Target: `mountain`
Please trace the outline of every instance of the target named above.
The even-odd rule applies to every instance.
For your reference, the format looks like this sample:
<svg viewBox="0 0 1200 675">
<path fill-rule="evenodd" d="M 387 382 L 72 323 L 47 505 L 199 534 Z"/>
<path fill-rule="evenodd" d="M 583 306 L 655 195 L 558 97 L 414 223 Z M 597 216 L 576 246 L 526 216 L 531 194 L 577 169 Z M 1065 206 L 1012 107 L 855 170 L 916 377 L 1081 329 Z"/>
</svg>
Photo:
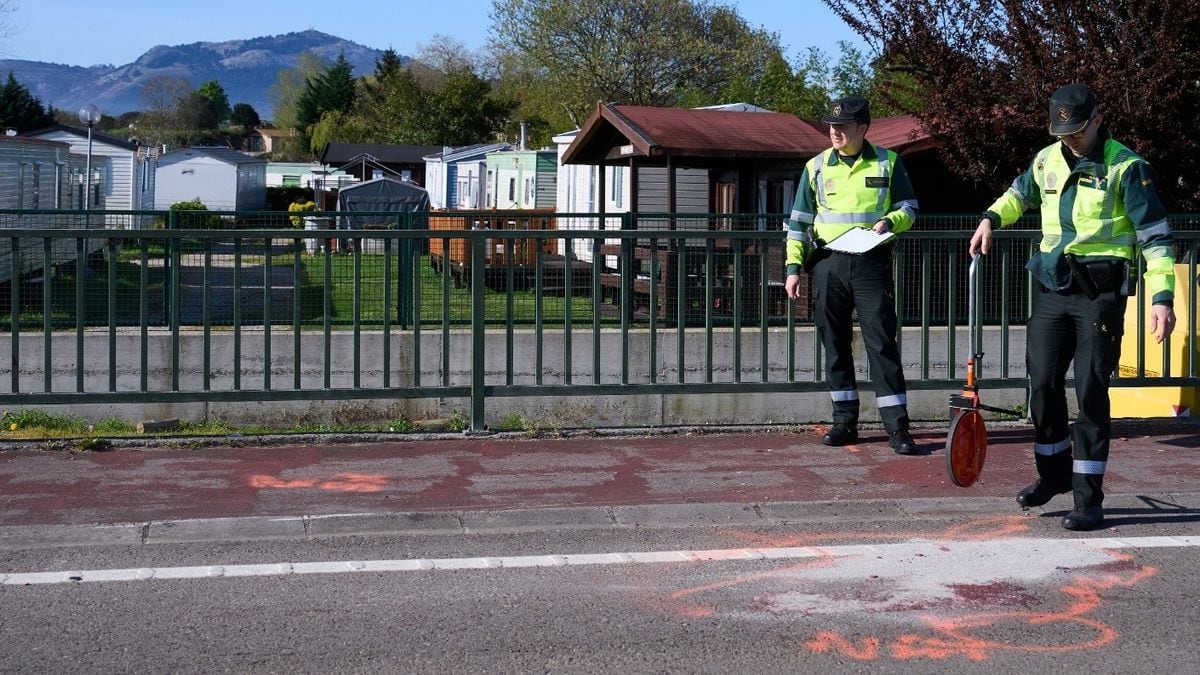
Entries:
<svg viewBox="0 0 1200 675">
<path fill-rule="evenodd" d="M 61 109 L 75 110 L 88 103 L 96 104 L 106 116 L 141 109 L 140 93 L 147 80 L 159 76 L 182 77 L 195 87 L 206 81 L 217 80 L 225 90 L 231 105 L 242 102 L 251 104 L 263 119 L 271 119 L 272 108 L 267 93 L 281 69 L 294 67 L 301 53 L 312 53 L 332 64 L 341 53 L 352 66 L 356 76 L 373 72 L 376 60 L 384 52 L 314 30 L 221 42 L 199 42 L 185 45 L 153 47 L 132 63 L 121 66 L 108 65 L 85 67 L 21 60 L 0 60 L 0 77 L 9 71 L 45 104 Z"/>
</svg>

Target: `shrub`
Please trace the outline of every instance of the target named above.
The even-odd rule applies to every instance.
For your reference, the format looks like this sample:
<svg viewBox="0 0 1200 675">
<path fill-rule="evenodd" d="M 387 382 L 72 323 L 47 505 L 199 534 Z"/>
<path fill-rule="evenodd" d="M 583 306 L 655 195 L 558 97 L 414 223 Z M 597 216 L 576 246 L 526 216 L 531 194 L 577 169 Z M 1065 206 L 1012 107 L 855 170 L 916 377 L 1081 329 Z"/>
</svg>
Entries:
<svg viewBox="0 0 1200 675">
<path fill-rule="evenodd" d="M 288 211 L 292 213 L 310 212 L 316 210 L 316 205 L 312 200 L 300 202 L 294 202 L 288 206 Z M 303 222 L 303 216 L 299 215 L 294 215 L 289 217 L 292 224 L 297 227 L 301 226 Z"/>
<path fill-rule="evenodd" d="M 196 213 L 209 211 L 201 199 L 197 198 L 192 200 L 177 202 L 169 207 L 169 211 L 176 212 L 176 226 L 183 229 L 218 229 L 222 227 L 222 222 L 220 216 L 214 214 Z"/>
</svg>

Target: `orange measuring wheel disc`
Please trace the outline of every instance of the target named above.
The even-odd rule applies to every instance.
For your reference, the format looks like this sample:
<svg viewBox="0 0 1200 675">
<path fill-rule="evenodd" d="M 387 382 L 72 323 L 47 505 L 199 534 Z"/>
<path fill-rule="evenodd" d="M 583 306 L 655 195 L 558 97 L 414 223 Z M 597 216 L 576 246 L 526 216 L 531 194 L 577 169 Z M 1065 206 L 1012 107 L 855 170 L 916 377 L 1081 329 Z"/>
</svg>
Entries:
<svg viewBox="0 0 1200 675">
<path fill-rule="evenodd" d="M 977 410 L 963 410 L 952 420 L 946 443 L 945 453 L 947 471 L 954 483 L 961 487 L 969 487 L 977 481 L 981 473 L 986 458 L 987 444 L 985 422 Z"/>
</svg>

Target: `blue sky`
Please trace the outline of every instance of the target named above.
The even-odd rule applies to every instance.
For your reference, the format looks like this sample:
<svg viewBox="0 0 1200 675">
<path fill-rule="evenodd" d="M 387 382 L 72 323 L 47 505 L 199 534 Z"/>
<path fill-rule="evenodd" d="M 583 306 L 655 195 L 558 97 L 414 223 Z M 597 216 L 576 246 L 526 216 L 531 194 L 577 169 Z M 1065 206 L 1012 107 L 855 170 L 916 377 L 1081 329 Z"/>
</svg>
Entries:
<svg viewBox="0 0 1200 675">
<path fill-rule="evenodd" d="M 409 56 L 436 34 L 448 35 L 472 49 L 482 48 L 488 40 L 490 0 L 360 0 L 354 1 L 260 0 L 12 0 L 17 9 L 6 18 L 8 37 L 0 40 L 0 58 L 54 62 L 71 65 L 128 64 L 153 46 L 231 40 L 315 29 L 378 49 L 392 48 Z M 725 4 L 733 5 L 750 25 L 778 31 L 789 57 L 796 57 L 815 45 L 836 58 L 838 40 L 849 40 L 866 53 L 866 45 L 817 0 L 726 0 Z"/>
</svg>

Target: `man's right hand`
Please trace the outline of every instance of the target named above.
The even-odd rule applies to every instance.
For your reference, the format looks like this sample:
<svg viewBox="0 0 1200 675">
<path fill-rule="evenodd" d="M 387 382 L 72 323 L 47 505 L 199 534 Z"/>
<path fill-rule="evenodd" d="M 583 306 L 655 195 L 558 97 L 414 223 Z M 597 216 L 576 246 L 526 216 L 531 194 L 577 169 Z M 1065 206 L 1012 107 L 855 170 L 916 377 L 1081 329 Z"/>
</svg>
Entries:
<svg viewBox="0 0 1200 675">
<path fill-rule="evenodd" d="M 792 299 L 800 299 L 800 276 L 796 274 L 792 274 L 787 277 L 785 284 L 785 290 L 788 297 Z"/>
<path fill-rule="evenodd" d="M 986 255 L 989 251 L 992 239 L 992 222 L 990 218 L 984 217 L 980 222 L 976 230 L 969 243 L 969 253 L 972 257 L 978 254 Z"/>
</svg>

